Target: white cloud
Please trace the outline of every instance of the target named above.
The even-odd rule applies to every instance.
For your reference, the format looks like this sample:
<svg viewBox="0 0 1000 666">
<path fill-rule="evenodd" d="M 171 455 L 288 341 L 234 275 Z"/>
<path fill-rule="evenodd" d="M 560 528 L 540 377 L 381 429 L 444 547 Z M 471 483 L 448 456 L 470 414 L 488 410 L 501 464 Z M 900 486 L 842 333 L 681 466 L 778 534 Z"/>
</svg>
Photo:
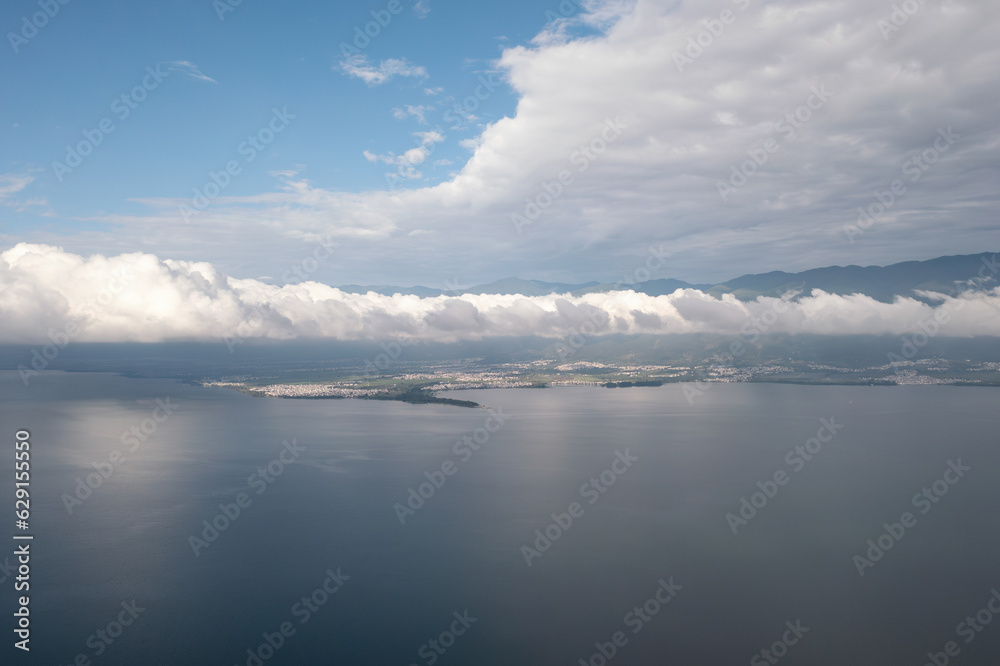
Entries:
<svg viewBox="0 0 1000 666">
<path fill-rule="evenodd" d="M 425 18 L 430 13 L 431 9 L 429 6 L 429 0 L 417 0 L 413 7 L 413 10 L 416 16 L 421 19 Z"/>
<path fill-rule="evenodd" d="M 431 131 L 417 132 L 413 133 L 413 136 L 417 137 L 425 146 L 444 141 L 444 137 L 439 131 Z"/>
<path fill-rule="evenodd" d="M 405 105 L 402 107 L 397 107 L 393 109 L 393 116 L 398 120 L 405 120 L 406 118 L 413 117 L 417 119 L 418 123 L 423 124 L 427 124 L 426 113 L 432 110 L 434 107 L 418 105 Z"/>
<path fill-rule="evenodd" d="M 480 136 L 475 138 L 471 138 L 463 139 L 459 141 L 459 145 L 467 150 L 472 153 L 476 152 L 482 144 L 482 140 Z"/>
<path fill-rule="evenodd" d="M 443 87 L 438 86 L 438 87 L 429 88 L 425 88 L 424 91 L 425 94 L 431 96 L 438 95 L 444 91 Z"/>
<path fill-rule="evenodd" d="M 0 174 L 0 202 L 8 199 L 12 194 L 16 194 L 24 189 L 34 181 L 35 177 L 25 174 L 8 173 L 4 174 Z"/>
<path fill-rule="evenodd" d="M 175 61 L 166 63 L 168 70 L 181 72 L 197 80 L 218 84 L 216 80 L 202 73 L 196 64 L 189 61 Z"/>
<path fill-rule="evenodd" d="M 397 76 L 425 78 L 429 75 L 424 67 L 412 64 L 406 58 L 398 59 L 388 59 L 380 61 L 378 65 L 369 64 L 367 56 L 358 54 L 350 57 L 342 61 L 339 66 L 342 71 L 349 75 L 360 79 L 370 86 L 380 85 Z"/>
<path fill-rule="evenodd" d="M 516 114 L 493 122 L 464 145 L 474 153 L 453 179 L 433 187 L 354 194 L 321 189 L 303 181 L 276 191 L 245 197 L 221 197 L 201 217 L 198 234 L 186 238 L 167 232 L 177 220 L 177 198 L 146 199 L 149 215 L 101 215 L 95 221 L 116 225 L 113 233 L 77 236 L 75 249 L 144 248 L 156 240 L 174 256 L 219 259 L 207 249 L 239 246 L 240 257 L 226 256 L 227 266 L 256 261 L 254 275 L 277 270 L 271 248 L 311 234 L 335 234 L 353 245 L 339 270 L 379 283 L 432 281 L 441 257 L 451 271 L 481 282 L 514 274 L 556 280 L 613 279 L 633 266 L 650 242 L 666 242 L 674 256 L 665 276 L 705 282 L 774 269 L 799 270 L 834 264 L 873 264 L 979 251 L 996 244 L 1000 96 L 994 63 L 1000 61 L 1000 5 L 963 0 L 924 4 L 886 41 L 877 27 L 892 7 L 860 0 L 803 0 L 793 3 L 735 3 L 725 0 L 688 3 L 642 0 L 634 3 L 588 0 L 574 22 L 602 33 L 507 48 L 496 66 L 518 98 Z M 856 243 L 849 242 L 843 230 L 896 179 L 907 189 Z M 521 235 L 510 220 L 567 169 L 574 179 Z M 723 202 L 717 189 L 769 138 L 780 148 Z M 903 171 L 910 160 L 933 147 L 939 130 L 950 127 L 961 137 L 914 181 Z M 788 137 L 778 124 L 809 101 L 812 87 L 825 86 L 833 95 Z M 426 73 L 406 61 L 384 61 L 377 66 L 355 59 L 359 77 L 376 86 L 397 71 Z M 606 120 L 618 116 L 627 127 L 613 143 L 602 146 L 599 139 Z M 366 153 L 366 158 L 395 166 L 429 154 L 419 150 L 402 155 Z M 703 31 L 726 8 L 736 16 L 717 38 Z M 701 34 L 703 53 L 678 71 L 678 59 Z M 455 99 L 491 94 L 486 86 L 460 92 Z M 413 229 L 429 229 L 439 233 L 410 237 Z M 33 239 L 65 242 L 40 232 Z M 591 144 L 603 150 L 584 160 Z"/>
<path fill-rule="evenodd" d="M 422 173 L 414 168 L 418 165 L 422 164 L 433 152 L 435 144 L 442 142 L 446 138 L 439 131 L 432 131 L 417 132 L 411 133 L 417 140 L 417 145 L 398 155 L 391 151 L 384 155 L 375 154 L 367 150 L 363 151 L 364 157 L 370 162 L 381 162 L 388 165 L 394 165 L 398 167 L 395 175 L 404 179 L 415 179 L 421 177 Z"/>
<path fill-rule="evenodd" d="M 34 182 L 35 177 L 24 173 L 8 173 L 0 175 L 0 205 L 12 208 L 18 213 L 22 213 L 34 208 L 44 208 L 39 214 L 46 217 L 51 217 L 55 215 L 46 198 L 38 197 L 26 199 L 11 199 L 12 195 L 18 194 Z"/>
<path fill-rule="evenodd" d="M 229 278 L 209 263 L 167 260 L 145 253 L 82 257 L 52 246 L 20 244 L 0 254 L 0 343 L 44 342 L 48 331 L 77 327 L 73 340 L 95 342 L 207 340 L 238 336 L 260 338 L 383 339 L 399 335 L 446 342 L 487 337 L 533 335 L 564 339 L 587 321 L 595 322 L 596 334 L 659 334 L 705 332 L 736 334 L 754 316 L 772 323 L 770 332 L 822 334 L 902 334 L 914 332 L 920 321 L 942 320 L 942 336 L 1000 335 L 1000 290 L 937 297 L 935 306 L 904 297 L 885 304 L 862 295 L 838 296 L 818 291 L 793 303 L 762 297 L 746 304 L 729 295 L 717 298 L 692 288 L 657 297 L 626 291 L 571 296 L 471 295 L 424 298 L 400 295 L 350 294 L 314 281 L 275 287 L 257 280 Z M 780 312 L 777 319 L 764 315 Z"/>
<path fill-rule="evenodd" d="M 421 163 L 427 158 L 427 151 L 421 147 L 415 148 L 406 151 L 400 158 L 398 164 L 416 165 Z"/>
</svg>

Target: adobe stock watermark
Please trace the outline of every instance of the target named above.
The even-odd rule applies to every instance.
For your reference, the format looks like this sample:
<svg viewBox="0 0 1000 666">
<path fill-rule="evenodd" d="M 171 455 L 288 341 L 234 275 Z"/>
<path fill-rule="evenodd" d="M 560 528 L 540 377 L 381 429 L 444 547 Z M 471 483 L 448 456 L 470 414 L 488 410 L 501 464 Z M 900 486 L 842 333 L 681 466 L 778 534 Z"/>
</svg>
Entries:
<svg viewBox="0 0 1000 666">
<path fill-rule="evenodd" d="M 625 614 L 623 618 L 623 624 L 630 630 L 632 635 L 638 634 L 646 626 L 674 599 L 683 586 L 674 583 L 671 576 L 666 580 L 659 578 L 657 587 L 651 597 L 641 604 L 636 606 Z M 596 651 L 587 658 L 580 658 L 578 662 L 579 666 L 605 666 L 617 655 L 620 650 L 628 645 L 629 637 L 623 629 L 613 633 L 607 641 L 599 641 L 594 644 Z"/>
<path fill-rule="evenodd" d="M 389 342 L 380 342 L 379 346 L 383 351 L 375 356 L 374 360 L 366 358 L 364 362 L 364 374 L 366 378 L 371 378 L 379 375 L 390 367 L 402 354 L 404 350 L 414 343 L 416 339 L 413 335 L 418 335 L 427 329 L 427 324 L 425 320 L 419 319 L 413 334 L 407 335 L 400 334 Z"/>
<path fill-rule="evenodd" d="M 510 217 L 513 225 L 518 234 L 523 234 L 523 227 L 531 225 L 539 218 L 543 211 L 550 207 L 574 181 L 574 174 L 568 169 L 562 169 L 552 181 L 543 180 L 539 191 L 533 196 L 526 198 L 522 213 L 512 213 Z M 628 126 L 621 122 L 620 115 L 613 119 L 607 118 L 600 133 L 569 155 L 569 162 L 576 167 L 579 174 L 585 172 L 593 162 L 606 152 L 610 145 L 616 141 Z"/>
<path fill-rule="evenodd" d="M 83 478 L 77 477 L 74 493 L 63 493 L 61 498 L 68 514 L 72 515 L 75 507 L 80 506 L 99 488 L 103 485 L 126 460 L 127 456 L 121 449 L 115 448 L 102 462 L 92 462 L 91 465 L 95 471 L 88 474 Z M 177 404 L 172 402 L 170 397 L 155 400 L 156 406 L 150 415 L 121 434 L 120 441 L 129 455 L 137 452 L 141 445 L 156 433 L 161 425 L 181 407 Z"/>
<path fill-rule="evenodd" d="M 311 254 L 289 268 L 282 276 L 282 280 L 289 284 L 293 284 L 308 281 L 313 273 L 332 256 L 332 248 L 337 245 L 331 234 L 317 240 Z"/>
<path fill-rule="evenodd" d="M 578 326 L 574 326 L 569 329 L 569 334 L 561 341 L 554 344 L 554 352 L 559 356 L 561 360 L 565 360 L 585 345 L 587 339 L 596 335 L 598 331 L 607 325 L 610 318 L 604 310 L 592 307 L 587 309 L 587 320 Z M 614 283 L 614 290 L 627 290 L 638 284 L 648 281 L 665 267 L 671 254 L 663 249 L 665 245 L 661 243 L 658 247 L 650 246 L 643 262 Z"/>
<path fill-rule="evenodd" d="M 60 11 L 62 6 L 69 4 L 70 0 L 38 0 L 37 5 L 42 10 L 29 15 L 22 16 L 20 30 L 16 33 L 9 30 L 7 37 L 14 53 L 18 54 L 21 47 L 27 44 L 32 39 L 38 35 L 39 31 L 47 25 Z"/>
<path fill-rule="evenodd" d="M 210 170 L 207 181 L 200 187 L 195 187 L 189 205 L 183 204 L 177 207 L 185 223 L 190 223 L 192 218 L 198 215 L 208 207 L 213 199 L 217 198 L 231 183 L 233 178 L 242 173 L 244 165 L 249 164 L 275 140 L 276 136 L 284 131 L 296 116 L 288 112 L 287 107 L 283 107 L 280 111 L 276 108 L 272 108 L 272 115 L 268 122 L 255 133 L 247 136 L 236 148 L 236 152 L 243 157 L 242 163 L 237 159 L 230 160 L 218 172 Z"/>
<path fill-rule="evenodd" d="M 421 334 L 429 328 L 425 319 L 418 319 L 413 331 L 406 334 L 398 334 L 391 342 L 381 342 L 379 345 L 383 352 L 376 355 L 374 359 L 365 358 L 364 373 L 366 378 L 371 378 L 387 370 L 402 354 L 404 350 L 416 342 Z M 461 285 L 456 277 L 455 280 L 445 279 L 443 291 L 450 296 L 459 298 L 471 285 Z"/>
<path fill-rule="evenodd" d="M 705 372 L 700 368 L 691 367 L 690 370 L 695 376 L 695 381 L 691 382 L 685 381 L 678 383 L 690 407 L 694 404 L 696 398 L 701 396 L 712 388 L 709 378 Z M 743 344 L 738 341 L 734 341 L 725 355 L 732 362 L 738 355 L 742 355 L 745 351 Z"/>
<path fill-rule="evenodd" d="M 374 360 L 365 358 L 364 373 L 366 378 L 371 378 L 378 375 L 388 369 L 403 353 L 404 349 L 415 343 L 428 327 L 426 320 L 418 319 L 413 331 L 406 334 L 399 334 L 390 342 L 382 342 L 378 345 L 383 351 L 375 356 Z M 461 285 L 456 277 L 454 281 L 445 278 L 443 291 L 449 296 L 460 297 L 471 285 Z"/>
<path fill-rule="evenodd" d="M 769 305 L 759 317 L 748 314 L 747 321 L 741 326 L 740 333 L 752 344 L 757 343 L 761 336 L 767 333 L 775 323 L 779 320 L 780 316 L 790 310 L 789 302 L 796 294 L 792 292 L 786 292 L 777 300 L 769 301 Z"/>
<path fill-rule="evenodd" d="M 363 25 L 355 25 L 353 32 L 354 37 L 351 43 L 341 42 L 339 47 L 344 58 L 361 55 L 363 50 L 373 42 L 392 21 L 394 17 L 403 11 L 401 0 L 390 0 L 384 8 L 370 11 L 372 19 Z"/>
<path fill-rule="evenodd" d="M 292 619 L 282 620 L 274 632 L 265 632 L 261 634 L 262 642 L 256 646 L 247 649 L 244 666 L 261 666 L 272 658 L 296 632 L 298 628 L 307 623 L 322 609 L 351 577 L 341 572 L 341 568 L 337 567 L 335 571 L 331 568 L 326 569 L 323 581 L 309 594 L 304 596 L 292 605 L 289 611 Z M 298 620 L 298 627 L 293 623 L 293 619 Z"/>
<path fill-rule="evenodd" d="M 307 281 L 311 275 L 332 256 L 333 248 L 336 244 L 329 235 L 316 241 L 315 246 L 310 254 L 292 266 L 282 275 L 282 279 L 289 284 Z M 265 322 L 278 314 L 273 305 L 268 304 L 266 308 L 260 305 L 253 305 L 250 309 L 250 314 L 242 319 L 235 328 L 232 335 L 224 337 L 223 341 L 231 354 L 235 353 L 236 346 L 251 338 Z M 283 293 L 279 293 L 279 303 L 287 296 Z"/>
<path fill-rule="evenodd" d="M 913 513 L 903 512 L 900 516 L 899 521 L 894 523 L 883 523 L 883 532 L 875 538 L 867 541 L 868 548 L 863 555 L 854 555 L 852 560 L 860 576 L 864 576 L 867 569 L 874 567 L 894 545 L 902 539 L 904 535 L 918 523 Z M 949 460 L 941 478 L 921 490 L 912 497 L 911 504 L 920 511 L 920 515 L 926 515 L 949 491 L 951 487 L 959 482 L 972 468 L 963 464 L 959 458 L 953 461 Z"/>
<path fill-rule="evenodd" d="M 17 571 L 17 566 L 11 565 L 9 557 L 5 557 L 3 562 L 0 566 L 0 584 L 4 583 L 12 577 Z"/>
<path fill-rule="evenodd" d="M 875 190 L 874 195 L 875 200 L 866 207 L 859 207 L 856 224 L 844 224 L 843 230 L 848 240 L 853 244 L 858 237 L 862 236 L 891 209 L 894 205 L 909 189 L 902 178 L 895 178 L 885 190 Z M 938 135 L 930 146 L 903 162 L 902 173 L 912 183 L 918 182 L 927 170 L 941 158 L 962 135 L 952 131 L 951 125 L 945 129 L 937 128 Z"/>
<path fill-rule="evenodd" d="M 750 179 L 769 161 L 770 157 L 781 149 L 782 143 L 771 136 L 759 144 L 745 151 L 749 158 L 738 165 L 734 164 L 730 167 L 731 173 L 727 181 L 719 180 L 715 183 L 722 202 L 728 202 L 730 196 L 737 190 L 745 186 Z M 812 86 L 805 102 L 774 123 L 774 129 L 783 135 L 786 142 L 793 140 L 797 135 L 797 130 L 801 129 L 812 118 L 814 113 L 822 109 L 833 95 L 823 83 L 818 86 Z"/>
<path fill-rule="evenodd" d="M 745 526 L 776 497 L 781 488 L 788 484 L 794 474 L 802 471 L 810 460 L 819 454 L 825 444 L 830 443 L 844 425 L 837 422 L 832 415 L 829 419 L 821 418 L 819 427 L 814 437 L 809 438 L 802 444 L 795 445 L 784 457 L 784 462 L 791 470 L 791 474 L 780 468 L 768 479 L 763 482 L 759 481 L 755 484 L 759 490 L 750 494 L 749 499 L 745 496 L 740 498 L 740 506 L 736 513 L 727 513 L 724 518 L 735 536 L 739 528 Z"/>
<path fill-rule="evenodd" d="M 199 536 L 191 535 L 187 538 L 195 557 L 199 557 L 202 550 L 206 549 L 212 544 L 251 506 L 253 499 L 248 493 L 240 491 L 231 503 L 219 503 L 219 513 L 211 518 L 202 521 L 203 528 Z M 295 462 L 306 447 L 297 444 L 295 437 L 291 442 L 283 441 L 281 451 L 278 456 L 248 476 L 246 482 L 248 487 L 256 491 L 257 496 L 261 494 L 282 475 L 287 467 Z"/>
<path fill-rule="evenodd" d="M 750 661 L 751 666 L 764 666 L 776 664 L 782 658 L 788 654 L 790 648 L 798 643 L 810 629 L 802 626 L 800 618 L 793 621 L 786 621 L 785 625 L 786 629 L 779 640 L 774 641 L 769 647 L 761 650 L 752 657 Z"/>
<path fill-rule="evenodd" d="M 754 344 L 776 324 L 782 314 L 788 312 L 790 300 L 796 296 L 795 292 L 787 292 L 778 299 L 771 299 L 768 306 L 758 317 L 747 312 L 747 320 L 741 327 L 740 331 L 750 344 Z M 680 383 L 681 389 L 689 405 L 693 405 L 696 398 L 701 396 L 711 388 L 711 384 L 703 374 L 698 381 L 692 383 L 688 382 Z M 746 352 L 746 347 L 743 342 L 737 340 L 731 342 L 726 352 L 716 356 L 717 360 L 723 362 L 733 363 Z"/>
<path fill-rule="evenodd" d="M 994 279 L 998 271 L 1000 271 L 1000 265 L 997 261 L 997 255 L 994 255 L 988 259 L 984 257 L 981 263 L 983 264 L 978 270 L 976 278 L 969 281 L 979 286 Z"/>
<path fill-rule="evenodd" d="M 92 154 L 97 147 L 101 145 L 107 136 L 114 132 L 117 128 L 112 117 L 107 116 L 98 121 L 95 128 L 82 130 L 83 139 L 73 145 L 65 146 L 66 153 L 63 161 L 54 160 L 51 166 L 58 181 L 62 182 L 64 178 L 82 164 L 85 158 Z M 126 120 L 148 97 L 150 93 L 158 88 L 168 74 L 160 70 L 160 64 L 154 68 L 146 67 L 146 73 L 141 82 L 128 91 L 115 98 L 110 105 L 110 110 L 120 122 Z"/>
<path fill-rule="evenodd" d="M 960 638 L 964 638 L 964 645 L 972 643 L 980 633 L 984 631 L 996 616 L 1000 615 L 1000 591 L 993 587 L 989 597 L 981 609 L 963 619 L 955 628 L 955 632 Z M 945 643 L 941 652 L 927 652 L 928 661 L 923 666 L 946 666 L 951 663 L 951 659 L 960 655 L 961 648 L 957 640 L 953 640 Z"/>
<path fill-rule="evenodd" d="M 453 281 L 449 279 L 444 280 L 444 291 L 451 296 L 460 296 L 468 289 L 473 285 L 461 285 L 457 277 Z"/>
<path fill-rule="evenodd" d="M 122 610 L 118 611 L 117 615 L 88 637 L 85 642 L 86 646 L 92 650 L 94 658 L 102 656 L 124 632 L 126 628 L 132 625 L 146 609 L 138 606 L 136 599 L 130 601 L 124 601 L 120 603 Z M 73 666 L 90 666 L 92 657 L 85 652 L 77 654 L 71 662 Z"/>
<path fill-rule="evenodd" d="M 892 5 L 893 11 L 887 16 L 880 17 L 876 25 L 884 41 L 888 42 L 891 35 L 901 29 L 918 10 L 922 7 L 926 0 L 905 0 L 901 3 Z"/>
<path fill-rule="evenodd" d="M 888 352 L 887 357 L 890 364 L 897 363 L 905 363 L 916 357 L 920 350 L 939 334 L 942 326 L 947 324 L 951 319 L 951 315 L 941 309 L 935 309 L 933 314 L 921 320 L 917 325 L 917 329 L 906 335 L 901 336 L 901 344 L 899 352 Z M 959 299 L 954 307 L 956 311 L 965 307 L 965 300 Z"/>
<path fill-rule="evenodd" d="M 270 306 L 266 309 L 259 305 L 255 305 L 250 308 L 250 314 L 242 319 L 238 323 L 233 331 L 234 335 L 225 336 L 222 341 L 226 346 L 230 354 L 234 354 L 236 350 L 237 345 L 244 344 L 248 339 L 252 338 L 267 320 L 274 316 L 274 311 Z"/>
<path fill-rule="evenodd" d="M 543 529 L 536 529 L 534 533 L 535 539 L 530 545 L 522 545 L 520 551 L 528 567 L 533 566 L 533 560 L 539 558 L 578 520 L 584 515 L 585 510 L 581 502 L 573 501 L 568 506 L 565 513 L 551 513 L 552 522 Z M 627 447 L 624 451 L 616 450 L 615 457 L 609 467 L 590 479 L 580 487 L 579 494 L 591 505 L 597 502 L 615 483 L 619 477 L 625 474 L 639 458 L 629 453 Z"/>
<path fill-rule="evenodd" d="M 463 129 L 465 123 L 470 123 L 477 119 L 474 113 L 479 107 L 481 103 L 489 99 L 502 82 L 497 80 L 492 72 L 484 76 L 478 76 L 478 84 L 470 95 L 466 96 L 460 103 L 455 103 L 452 108 L 443 113 L 443 119 L 450 124 L 449 128 L 454 130 Z"/>
<path fill-rule="evenodd" d="M 727 25 L 731 25 L 735 22 L 738 15 L 728 8 L 721 11 L 718 18 L 703 20 L 704 29 L 700 31 L 695 35 L 688 38 L 687 47 L 682 51 L 673 51 L 672 58 L 679 73 L 683 73 L 685 67 L 692 64 L 706 52 L 725 31 Z M 744 11 L 751 5 L 751 0 L 732 0 L 733 4 L 736 4 L 740 11 Z"/>
<path fill-rule="evenodd" d="M 919 321 L 916 327 L 910 334 L 901 336 L 901 344 L 899 352 L 888 352 L 887 357 L 890 364 L 911 361 L 919 352 L 924 347 L 941 332 L 942 328 L 951 320 L 951 315 L 941 309 L 935 309 L 933 314 Z M 969 282 L 981 284 L 990 280 L 1000 269 L 995 255 L 988 259 L 983 257 L 976 277 L 969 280 Z M 954 311 L 958 311 L 965 307 L 966 301 L 960 297 L 962 292 L 957 286 L 947 295 L 957 299 L 953 307 Z"/>
<path fill-rule="evenodd" d="M 451 450 L 457 461 L 450 458 L 443 461 L 439 468 L 425 471 L 423 475 L 427 480 L 414 487 L 409 488 L 405 503 L 397 502 L 392 507 L 401 525 L 409 518 L 415 515 L 444 485 L 448 479 L 458 473 L 462 465 L 468 463 L 477 452 L 488 443 L 492 435 L 499 431 L 509 417 L 502 412 L 502 407 L 488 409 L 488 414 L 482 426 L 463 436 L 454 443 Z"/>
<path fill-rule="evenodd" d="M 212 5 L 221 23 L 225 20 L 227 14 L 234 12 L 239 6 L 243 4 L 243 0 L 213 0 Z"/>
<path fill-rule="evenodd" d="M 558 6 L 558 14 L 554 11 L 550 9 L 546 10 L 545 17 L 547 23 L 554 23 L 560 20 L 568 18 L 578 12 L 583 0 L 562 0 Z"/>
<path fill-rule="evenodd" d="M 391 154 L 387 156 L 366 155 L 367 159 L 374 162 L 379 161 L 397 166 L 395 172 L 385 172 L 384 177 L 388 189 L 395 189 L 402 182 L 419 178 L 422 174 L 416 167 L 422 164 L 435 153 L 437 144 L 443 142 L 446 137 L 440 132 L 440 126 L 432 130 L 412 133 L 414 139 L 414 147 L 397 156 Z"/>
<path fill-rule="evenodd" d="M 436 637 L 425 642 L 417 651 L 418 656 L 422 658 L 428 666 L 433 665 L 449 648 L 453 646 L 458 638 L 465 634 L 478 619 L 469 615 L 469 610 L 465 609 L 460 614 L 457 610 L 451 615 L 455 619 L 450 623 L 449 628 L 443 631 Z M 409 666 L 419 666 L 415 662 Z"/>
<path fill-rule="evenodd" d="M 586 309 L 587 319 L 578 326 L 571 326 L 567 336 L 561 341 L 553 344 L 553 352 L 563 361 L 568 359 L 586 344 L 587 339 L 596 336 L 598 332 L 606 327 L 612 318 L 602 309 L 595 306 L 588 305 Z"/>
<path fill-rule="evenodd" d="M 81 331 L 80 326 L 71 319 L 63 326 L 62 330 L 49 329 L 47 336 L 50 342 L 39 348 L 31 348 L 30 368 L 22 363 L 17 366 L 18 373 L 25 387 L 29 386 L 30 379 L 40 375 L 59 355 Z M 111 271 L 111 278 L 105 287 L 93 298 L 89 299 L 78 311 L 81 316 L 94 320 L 99 320 L 101 311 L 109 307 L 126 288 L 134 277 L 130 268 L 117 268 Z"/>
<path fill-rule="evenodd" d="M 650 280 L 655 275 L 664 269 L 667 264 L 666 260 L 673 255 L 664 249 L 664 244 L 660 243 L 658 247 L 649 246 L 644 260 L 640 265 L 629 271 L 619 280 L 614 283 L 615 289 L 628 288 Z"/>
</svg>

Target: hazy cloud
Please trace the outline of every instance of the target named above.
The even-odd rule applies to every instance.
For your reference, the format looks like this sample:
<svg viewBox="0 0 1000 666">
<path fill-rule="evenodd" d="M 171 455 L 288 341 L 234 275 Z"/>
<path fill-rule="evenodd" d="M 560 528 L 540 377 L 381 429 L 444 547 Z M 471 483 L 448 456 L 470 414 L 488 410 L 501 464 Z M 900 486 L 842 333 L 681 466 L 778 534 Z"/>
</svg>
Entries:
<svg viewBox="0 0 1000 666">
<path fill-rule="evenodd" d="M 54 216 L 54 212 L 50 207 L 47 199 L 40 197 L 24 199 L 11 198 L 25 189 L 35 180 L 34 176 L 21 173 L 0 174 L 0 205 L 12 208 L 17 212 L 23 212 L 31 208 L 42 208 L 41 215 L 48 217 Z"/>
<path fill-rule="evenodd" d="M 371 64 L 366 55 L 353 55 L 341 62 L 340 67 L 346 74 L 360 79 L 370 86 L 376 86 L 384 83 L 397 76 L 424 78 L 428 76 L 426 69 L 422 66 L 412 64 L 406 58 L 398 59 L 388 59 L 380 61 L 378 65 Z"/>
<path fill-rule="evenodd" d="M 26 174 L 7 173 L 5 174 L 0 174 L 0 202 L 8 199 L 10 195 L 18 193 L 24 189 L 34 181 L 34 177 Z"/>
<path fill-rule="evenodd" d="M 405 105 L 402 107 L 397 107 L 393 109 L 393 116 L 398 120 L 404 120 L 409 117 L 415 117 L 420 124 L 427 124 L 426 113 L 434 109 L 433 107 L 418 105 Z"/>
<path fill-rule="evenodd" d="M 189 61 L 174 61 L 166 63 L 168 70 L 181 72 L 197 80 L 218 84 L 216 80 L 202 73 L 199 69 L 197 65 Z"/>
</svg>

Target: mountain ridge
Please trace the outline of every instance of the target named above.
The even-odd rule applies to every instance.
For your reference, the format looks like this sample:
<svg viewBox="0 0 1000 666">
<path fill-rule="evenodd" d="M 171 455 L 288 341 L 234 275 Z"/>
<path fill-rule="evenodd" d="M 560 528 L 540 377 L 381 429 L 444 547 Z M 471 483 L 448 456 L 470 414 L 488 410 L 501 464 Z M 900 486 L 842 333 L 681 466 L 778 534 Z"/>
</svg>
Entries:
<svg viewBox="0 0 1000 666">
<path fill-rule="evenodd" d="M 410 287 L 346 285 L 337 288 L 348 293 L 364 293 L 373 292 L 389 296 L 396 294 L 426 297 L 469 294 L 495 294 L 535 296 L 556 294 L 579 295 L 629 289 L 652 296 L 667 295 L 679 289 L 698 289 L 717 297 L 728 293 L 741 300 L 752 300 L 760 296 L 779 297 L 792 290 L 806 295 L 814 289 L 840 295 L 859 293 L 889 303 L 897 296 L 925 299 L 918 292 L 925 291 L 949 294 L 984 285 L 997 284 L 996 251 L 968 255 L 949 255 L 926 260 L 911 260 L 883 266 L 864 266 L 854 265 L 821 267 L 795 273 L 780 271 L 743 275 L 715 284 L 695 284 L 673 278 L 660 278 L 634 283 L 558 283 L 512 277 L 477 286 L 444 290 L 418 285 Z"/>
</svg>

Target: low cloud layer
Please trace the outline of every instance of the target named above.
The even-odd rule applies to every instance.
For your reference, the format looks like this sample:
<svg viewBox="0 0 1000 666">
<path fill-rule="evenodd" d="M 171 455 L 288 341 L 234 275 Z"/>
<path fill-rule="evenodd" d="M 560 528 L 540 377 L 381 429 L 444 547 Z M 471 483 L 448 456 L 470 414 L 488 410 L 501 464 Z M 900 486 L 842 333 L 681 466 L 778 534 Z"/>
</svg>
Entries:
<svg viewBox="0 0 1000 666">
<path fill-rule="evenodd" d="M 408 338 L 447 342 L 497 336 L 535 335 L 559 339 L 581 332 L 587 335 L 626 334 L 719 333 L 904 334 L 931 329 L 948 336 L 1000 335 L 1000 289 L 930 297 L 931 305 L 906 297 L 885 304 L 863 295 L 837 296 L 818 291 L 790 300 L 762 297 L 747 304 L 727 295 L 720 298 L 689 288 L 658 297 L 624 291 L 571 296 L 471 295 L 428 297 L 350 293 L 312 281 L 276 286 L 256 280 L 230 278 L 209 264 L 170 260 L 143 253 L 82 257 L 55 247 L 22 243 L 0 254 L 0 343 L 34 343 L 56 338 L 82 342 L 153 342 L 187 340 L 324 338 L 342 340 L 381 340 Z"/>
</svg>

